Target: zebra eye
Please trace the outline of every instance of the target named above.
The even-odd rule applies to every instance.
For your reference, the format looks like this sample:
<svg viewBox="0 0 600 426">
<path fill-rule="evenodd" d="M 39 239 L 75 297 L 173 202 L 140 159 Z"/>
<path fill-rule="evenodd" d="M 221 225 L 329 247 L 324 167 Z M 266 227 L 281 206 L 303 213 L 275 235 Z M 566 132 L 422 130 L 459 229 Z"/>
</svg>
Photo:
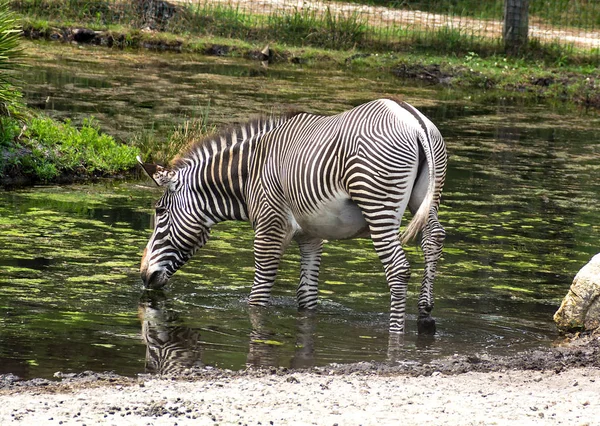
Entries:
<svg viewBox="0 0 600 426">
<path fill-rule="evenodd" d="M 167 209 L 163 207 L 156 207 L 156 215 L 158 216 L 163 214 L 167 212 Z"/>
</svg>

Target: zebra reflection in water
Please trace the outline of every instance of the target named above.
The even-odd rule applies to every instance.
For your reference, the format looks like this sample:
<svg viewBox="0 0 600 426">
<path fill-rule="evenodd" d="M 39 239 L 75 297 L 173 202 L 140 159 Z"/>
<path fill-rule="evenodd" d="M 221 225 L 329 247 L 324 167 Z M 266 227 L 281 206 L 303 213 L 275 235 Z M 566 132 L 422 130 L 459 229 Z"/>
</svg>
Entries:
<svg viewBox="0 0 600 426">
<path fill-rule="evenodd" d="M 146 373 L 165 375 L 179 375 L 187 371 L 204 368 L 204 364 L 201 359 L 203 352 L 199 330 L 181 325 L 178 313 L 169 306 L 169 302 L 162 290 L 144 293 L 140 302 L 138 312 L 142 327 L 142 339 L 146 346 L 145 367 Z M 286 363 L 278 346 L 273 344 L 277 339 L 272 327 L 269 313 L 264 310 L 249 308 L 250 329 L 246 367 L 261 367 L 280 366 Z M 295 350 L 289 362 L 289 368 L 306 368 L 314 365 L 314 341 L 316 320 L 314 312 L 298 313 L 296 324 L 296 335 Z"/>
<path fill-rule="evenodd" d="M 282 359 L 283 355 L 280 350 L 277 334 L 273 331 L 276 327 L 272 325 L 269 319 L 271 316 L 266 310 L 256 307 L 249 306 L 249 316 L 252 327 L 250 338 L 249 347 L 246 365 L 249 367 L 277 367 L 283 365 Z M 296 337 L 293 355 L 289 363 L 289 368 L 306 368 L 314 366 L 314 344 L 316 328 L 316 313 L 313 311 L 306 311 L 297 313 L 296 322 Z"/>
<path fill-rule="evenodd" d="M 200 331 L 181 325 L 177 312 L 167 306 L 168 302 L 163 292 L 154 292 L 153 297 L 143 296 L 138 309 L 138 314 L 142 327 L 142 340 L 146 344 L 145 371 L 149 373 L 163 375 L 178 375 L 189 369 L 202 368 L 201 354 Z"/>
</svg>

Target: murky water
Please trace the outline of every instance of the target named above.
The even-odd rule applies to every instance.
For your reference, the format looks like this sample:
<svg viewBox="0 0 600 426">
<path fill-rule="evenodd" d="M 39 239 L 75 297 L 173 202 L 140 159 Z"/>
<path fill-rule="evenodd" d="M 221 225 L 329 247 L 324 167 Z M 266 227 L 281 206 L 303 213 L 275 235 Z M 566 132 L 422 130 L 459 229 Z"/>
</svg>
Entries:
<svg viewBox="0 0 600 426">
<path fill-rule="evenodd" d="M 551 318 L 577 270 L 599 249 L 600 148 L 598 115 L 581 111 L 560 111 L 547 106 L 473 100 L 451 91 L 409 86 L 393 78 L 346 74 L 335 71 L 313 72 L 296 66 L 265 70 L 252 62 L 174 55 L 138 55 L 116 52 L 65 49 L 34 60 L 27 76 L 29 102 L 40 101 L 57 116 L 77 118 L 93 111 L 104 128 L 125 138 L 133 129 L 145 126 L 167 126 L 210 105 L 211 115 L 217 123 L 271 109 L 273 105 L 292 102 L 315 111 L 339 111 L 363 101 L 388 94 L 402 94 L 434 120 L 446 138 L 451 158 L 440 218 L 449 234 L 436 285 L 437 336 L 424 339 L 416 335 L 416 299 L 423 262 L 417 246 L 407 247 L 414 272 L 410 290 L 408 329 L 403 344 L 389 351 L 387 333 L 389 297 L 381 267 L 368 240 L 328 243 L 323 259 L 319 310 L 311 315 L 297 313 L 294 298 L 299 256 L 294 246 L 286 254 L 270 308 L 254 310 L 245 305 L 253 275 L 252 232 L 248 224 L 231 222 L 218 225 L 209 244 L 175 276 L 166 292 L 143 293 L 137 271 L 141 252 L 149 236 L 152 208 L 161 191 L 144 182 L 39 188 L 0 193 L 0 370 L 26 377 L 51 377 L 55 371 L 111 370 L 131 375 L 146 371 L 167 371 L 205 364 L 235 369 L 250 365 L 304 366 L 365 360 L 421 361 L 456 353 L 506 353 L 549 345 L 557 337 Z"/>
</svg>

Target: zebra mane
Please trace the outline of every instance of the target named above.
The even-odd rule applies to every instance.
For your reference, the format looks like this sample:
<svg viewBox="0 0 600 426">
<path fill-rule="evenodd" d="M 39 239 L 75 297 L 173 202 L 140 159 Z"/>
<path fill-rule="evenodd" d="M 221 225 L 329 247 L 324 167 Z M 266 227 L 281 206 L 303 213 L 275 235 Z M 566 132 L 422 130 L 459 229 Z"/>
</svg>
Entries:
<svg viewBox="0 0 600 426">
<path fill-rule="evenodd" d="M 171 163 L 171 168 L 178 169 L 184 167 L 198 160 L 209 157 L 216 152 L 219 152 L 239 141 L 250 138 L 258 134 L 265 133 L 277 127 L 302 112 L 291 108 L 289 111 L 279 115 L 260 115 L 253 118 L 246 122 L 230 125 L 219 131 L 209 135 L 197 141 L 193 141 L 185 151 L 173 159 Z"/>
</svg>

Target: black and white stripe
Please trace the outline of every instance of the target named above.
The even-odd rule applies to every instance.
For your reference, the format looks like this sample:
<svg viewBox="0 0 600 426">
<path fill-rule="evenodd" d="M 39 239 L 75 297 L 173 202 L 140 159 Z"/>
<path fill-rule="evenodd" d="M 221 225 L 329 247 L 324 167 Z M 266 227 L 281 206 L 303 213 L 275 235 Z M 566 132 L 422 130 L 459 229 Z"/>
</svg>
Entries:
<svg viewBox="0 0 600 426">
<path fill-rule="evenodd" d="M 174 325 L 178 322 L 173 312 L 164 310 L 152 303 L 141 303 L 138 312 L 142 325 L 142 339 L 146 346 L 145 363 L 145 369 L 147 373 L 163 375 L 179 375 L 192 368 L 199 368 L 203 366 L 201 359 L 202 352 L 199 331 L 182 325 Z"/>
<path fill-rule="evenodd" d="M 335 116 L 321 116 L 303 113 L 272 119 L 264 119 L 230 130 L 195 147 L 177 162 L 173 171 L 160 170 L 152 175 L 156 182 L 166 182 L 168 189 L 157 205 L 157 224 L 142 264 L 142 275 L 147 283 L 151 276 L 160 276 L 162 284 L 207 240 L 209 227 L 223 220 L 250 220 L 255 230 L 255 277 L 250 296 L 250 304 L 267 305 L 283 251 L 293 238 L 299 245 L 302 257 L 300 282 L 297 292 L 299 307 L 309 309 L 316 307 L 318 278 L 323 239 L 350 238 L 369 235 L 384 268 L 391 295 L 390 332 L 403 332 L 407 286 L 410 270 L 398 233 L 403 212 L 408 205 L 414 215 L 401 239 L 406 242 L 421 231 L 426 265 L 419 301 L 419 328 L 425 332 L 434 331 L 434 322 L 430 315 L 433 305 L 433 282 L 445 235 L 436 215 L 446 171 L 446 148 L 439 131 L 425 116 L 407 103 L 381 98 Z"/>
</svg>

